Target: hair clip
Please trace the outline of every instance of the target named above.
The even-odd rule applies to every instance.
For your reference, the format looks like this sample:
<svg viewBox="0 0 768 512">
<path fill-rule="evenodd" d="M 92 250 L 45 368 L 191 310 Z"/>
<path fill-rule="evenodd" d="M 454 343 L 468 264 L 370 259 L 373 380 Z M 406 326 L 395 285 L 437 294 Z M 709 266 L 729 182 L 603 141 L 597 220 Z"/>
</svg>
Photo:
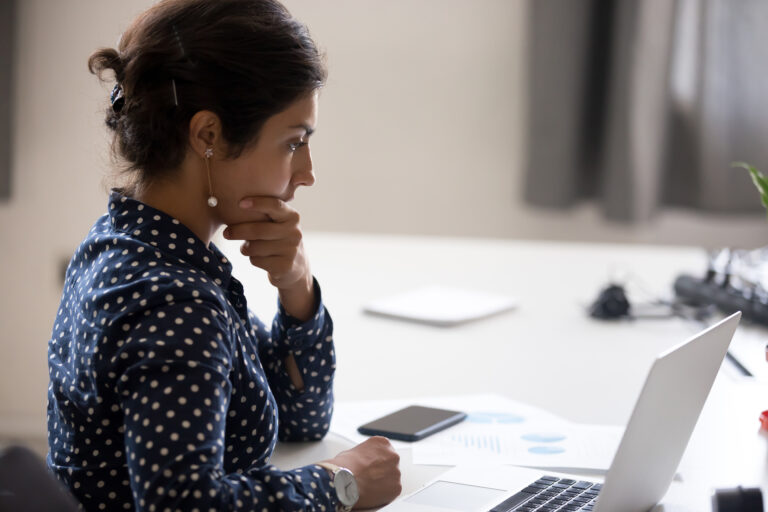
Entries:
<svg viewBox="0 0 768 512">
<path fill-rule="evenodd" d="M 173 97 L 174 106 L 177 107 L 179 106 L 178 97 L 177 92 L 175 78 L 171 80 Z"/>
<path fill-rule="evenodd" d="M 123 106 L 125 102 L 123 90 L 122 86 L 118 82 L 114 87 L 110 95 L 110 100 L 112 108 L 115 113 L 119 113 Z"/>
</svg>

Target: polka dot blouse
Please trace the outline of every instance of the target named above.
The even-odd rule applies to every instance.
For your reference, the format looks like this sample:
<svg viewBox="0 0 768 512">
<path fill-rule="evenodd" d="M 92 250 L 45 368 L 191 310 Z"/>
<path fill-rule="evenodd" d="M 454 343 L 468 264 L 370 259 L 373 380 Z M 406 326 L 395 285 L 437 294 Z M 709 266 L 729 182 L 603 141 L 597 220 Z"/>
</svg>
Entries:
<svg viewBox="0 0 768 512">
<path fill-rule="evenodd" d="M 304 324 L 287 315 L 281 304 L 269 330 L 247 309 L 242 286 L 231 274 L 231 264 L 213 244 L 208 247 L 176 219 L 113 190 L 108 213 L 98 220 L 75 254 L 67 270 L 64 291 L 49 343 L 48 435 L 49 443 L 48 465 L 87 510 L 196 511 L 245 510 L 333 510 L 338 506 L 328 472 L 315 464 L 284 472 L 268 463 L 277 441 L 318 440 L 328 431 L 333 405 L 332 384 L 335 365 L 331 319 L 322 303 L 316 281 L 317 313 Z M 303 393 L 294 388 L 282 361 L 292 352 L 305 380 Z"/>
</svg>

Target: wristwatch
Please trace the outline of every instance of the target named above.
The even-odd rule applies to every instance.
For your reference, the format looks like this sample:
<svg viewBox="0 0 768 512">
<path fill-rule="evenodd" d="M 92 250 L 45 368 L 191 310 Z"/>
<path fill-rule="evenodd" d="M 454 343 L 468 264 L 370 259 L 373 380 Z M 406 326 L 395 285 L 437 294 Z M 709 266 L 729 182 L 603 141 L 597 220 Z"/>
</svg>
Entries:
<svg viewBox="0 0 768 512">
<path fill-rule="evenodd" d="M 316 465 L 323 467 L 331 473 L 331 480 L 335 489 L 338 501 L 341 503 L 336 512 L 349 512 L 359 499 L 359 491 L 356 480 L 353 473 L 349 469 L 327 462 L 321 462 Z"/>
</svg>

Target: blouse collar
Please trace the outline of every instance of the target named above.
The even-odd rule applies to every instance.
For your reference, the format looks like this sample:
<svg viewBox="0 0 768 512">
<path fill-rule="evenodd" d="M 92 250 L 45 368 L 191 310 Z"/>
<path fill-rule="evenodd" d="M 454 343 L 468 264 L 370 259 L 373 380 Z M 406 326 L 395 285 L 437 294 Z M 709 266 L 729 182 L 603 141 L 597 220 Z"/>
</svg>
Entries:
<svg viewBox="0 0 768 512">
<path fill-rule="evenodd" d="M 108 212 L 112 226 L 117 230 L 152 246 L 167 256 L 178 258 L 181 263 L 189 264 L 204 272 L 218 285 L 227 290 L 232 276 L 232 265 L 220 250 L 211 242 L 208 246 L 187 227 L 178 220 L 165 213 L 139 201 L 124 195 L 117 188 L 110 192 Z"/>
</svg>

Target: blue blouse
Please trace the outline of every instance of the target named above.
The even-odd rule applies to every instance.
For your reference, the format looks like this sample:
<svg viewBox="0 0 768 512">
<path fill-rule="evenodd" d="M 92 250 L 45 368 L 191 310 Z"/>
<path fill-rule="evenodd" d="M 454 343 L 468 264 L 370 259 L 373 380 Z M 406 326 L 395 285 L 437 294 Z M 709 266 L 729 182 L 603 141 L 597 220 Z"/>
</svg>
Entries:
<svg viewBox="0 0 768 512">
<path fill-rule="evenodd" d="M 284 472 L 268 463 L 277 441 L 318 440 L 328 431 L 333 405 L 332 386 L 335 364 L 331 319 L 322 303 L 316 281 L 317 312 L 304 324 L 289 316 L 280 305 L 270 331 L 247 309 L 242 284 L 231 275 L 231 264 L 213 244 L 207 246 L 177 219 L 114 191 L 110 195 L 108 213 L 96 222 L 70 262 L 60 305 L 49 343 L 48 434 L 48 466 L 88 510 L 201 510 L 334 510 L 338 504 L 328 472 L 315 464 Z M 293 353 L 304 380 L 304 392 L 295 388 L 285 370 L 283 359 Z"/>
</svg>

